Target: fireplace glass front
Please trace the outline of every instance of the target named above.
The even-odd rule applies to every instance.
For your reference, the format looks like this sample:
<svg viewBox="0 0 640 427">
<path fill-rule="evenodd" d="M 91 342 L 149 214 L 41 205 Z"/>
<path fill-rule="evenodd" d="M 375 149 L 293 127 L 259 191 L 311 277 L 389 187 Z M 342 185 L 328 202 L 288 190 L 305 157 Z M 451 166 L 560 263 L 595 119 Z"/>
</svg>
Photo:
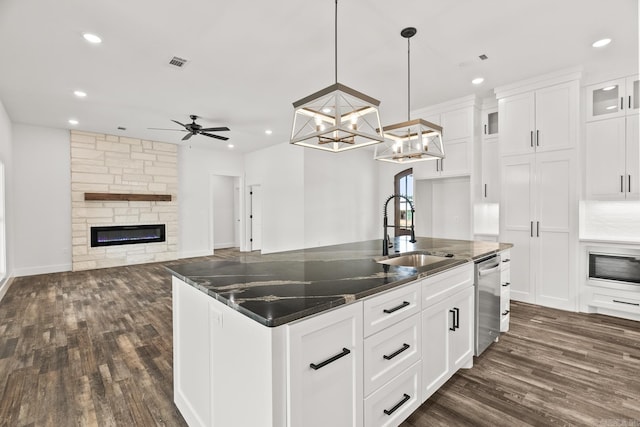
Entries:
<svg viewBox="0 0 640 427">
<path fill-rule="evenodd" d="M 109 226 L 97 227 L 91 227 L 91 247 L 119 245 L 161 242 L 165 241 L 165 224 L 156 224 L 154 225 Z"/>
</svg>

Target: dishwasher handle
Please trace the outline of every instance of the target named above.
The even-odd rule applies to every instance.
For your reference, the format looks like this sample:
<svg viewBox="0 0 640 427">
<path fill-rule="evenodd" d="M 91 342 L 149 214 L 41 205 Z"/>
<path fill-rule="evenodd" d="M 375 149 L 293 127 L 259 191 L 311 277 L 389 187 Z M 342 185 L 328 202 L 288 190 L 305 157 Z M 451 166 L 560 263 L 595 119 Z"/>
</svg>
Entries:
<svg viewBox="0 0 640 427">
<path fill-rule="evenodd" d="M 499 263 L 495 265 L 488 268 L 480 269 L 478 269 L 478 274 L 479 276 L 483 276 L 491 274 L 500 269 L 500 265 Z"/>
</svg>

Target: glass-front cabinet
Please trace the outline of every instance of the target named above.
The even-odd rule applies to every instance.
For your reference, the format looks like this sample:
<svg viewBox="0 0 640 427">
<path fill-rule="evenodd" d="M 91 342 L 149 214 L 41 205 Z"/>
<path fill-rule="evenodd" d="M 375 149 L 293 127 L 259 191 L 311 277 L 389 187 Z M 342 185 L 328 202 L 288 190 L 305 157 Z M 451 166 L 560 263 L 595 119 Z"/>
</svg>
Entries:
<svg viewBox="0 0 640 427">
<path fill-rule="evenodd" d="M 586 121 L 590 121 L 623 116 L 637 113 L 640 109 L 640 101 L 639 92 L 640 80 L 638 75 L 622 78 L 588 86 L 586 87 L 587 113 Z"/>
<path fill-rule="evenodd" d="M 494 108 L 483 109 L 482 114 L 482 134 L 484 139 L 491 137 L 498 137 L 498 110 L 497 106 Z"/>
</svg>

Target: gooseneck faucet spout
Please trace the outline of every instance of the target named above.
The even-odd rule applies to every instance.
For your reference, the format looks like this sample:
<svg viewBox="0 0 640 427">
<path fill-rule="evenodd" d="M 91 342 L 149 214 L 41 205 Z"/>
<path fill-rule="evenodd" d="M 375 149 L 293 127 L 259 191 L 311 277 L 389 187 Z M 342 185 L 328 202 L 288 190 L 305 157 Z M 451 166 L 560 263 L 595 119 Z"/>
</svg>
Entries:
<svg viewBox="0 0 640 427">
<path fill-rule="evenodd" d="M 416 241 L 414 227 L 414 215 L 415 211 L 412 202 L 406 196 L 398 194 L 393 194 L 387 198 L 384 205 L 383 218 L 383 234 L 382 255 L 387 257 L 388 253 L 388 249 L 390 240 L 386 230 L 390 227 L 396 227 L 396 225 L 388 225 L 387 206 L 390 201 L 395 198 L 401 198 L 407 201 L 411 208 L 411 237 L 410 242 L 415 243 Z M 398 221 L 398 218 L 395 219 Z"/>
</svg>

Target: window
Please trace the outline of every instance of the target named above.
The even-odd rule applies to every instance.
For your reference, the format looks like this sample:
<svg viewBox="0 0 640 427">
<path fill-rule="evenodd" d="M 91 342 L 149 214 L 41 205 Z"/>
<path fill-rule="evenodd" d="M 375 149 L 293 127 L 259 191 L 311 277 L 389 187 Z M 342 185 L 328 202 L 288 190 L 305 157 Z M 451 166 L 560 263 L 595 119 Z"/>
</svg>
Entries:
<svg viewBox="0 0 640 427">
<path fill-rule="evenodd" d="M 395 198 L 395 217 L 394 221 L 395 227 L 395 236 L 409 235 L 412 219 L 412 214 L 410 205 L 402 198 Z M 408 198 L 413 204 L 413 180 L 412 169 L 410 168 L 398 173 L 394 178 L 395 190 L 395 194 L 402 195 Z"/>
</svg>

